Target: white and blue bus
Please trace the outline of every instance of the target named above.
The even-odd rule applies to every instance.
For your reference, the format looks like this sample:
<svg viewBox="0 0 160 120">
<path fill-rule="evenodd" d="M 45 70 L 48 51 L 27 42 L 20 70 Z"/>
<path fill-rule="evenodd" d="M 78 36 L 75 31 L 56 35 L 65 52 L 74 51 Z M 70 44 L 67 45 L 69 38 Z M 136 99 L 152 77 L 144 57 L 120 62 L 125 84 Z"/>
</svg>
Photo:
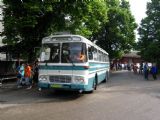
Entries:
<svg viewBox="0 0 160 120">
<path fill-rule="evenodd" d="M 108 53 L 84 37 L 83 37 L 79 35 L 51 35 L 53 36 L 46 37 L 42 39 L 42 48 L 39 66 L 39 89 L 49 88 L 57 90 L 59 89 L 62 90 L 75 90 L 80 92 L 84 91 L 88 91 L 92 92 L 92 91 L 96 90 L 97 85 L 103 81 L 104 80 L 108 80 L 109 76 L 110 65 L 109 60 Z"/>
</svg>

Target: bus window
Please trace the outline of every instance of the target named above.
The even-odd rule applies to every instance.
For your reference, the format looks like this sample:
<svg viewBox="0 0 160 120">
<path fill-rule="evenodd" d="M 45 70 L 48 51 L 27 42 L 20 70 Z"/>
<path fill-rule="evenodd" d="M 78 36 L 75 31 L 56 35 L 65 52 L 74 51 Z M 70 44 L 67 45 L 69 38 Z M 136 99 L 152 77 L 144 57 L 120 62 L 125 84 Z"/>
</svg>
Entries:
<svg viewBox="0 0 160 120">
<path fill-rule="evenodd" d="M 103 52 L 103 62 L 105 62 L 105 54 Z"/>
<path fill-rule="evenodd" d="M 39 60 L 44 61 L 49 60 L 50 53 L 51 49 L 49 48 L 44 48 L 41 54 L 41 59 Z"/>
<path fill-rule="evenodd" d="M 110 61 L 109 60 L 109 57 L 107 55 L 106 57 L 106 62 Z"/>
<path fill-rule="evenodd" d="M 93 56 L 95 61 L 98 61 L 98 53 L 96 48 L 94 48 L 93 52 Z"/>
<path fill-rule="evenodd" d="M 98 61 L 101 61 L 100 51 L 99 50 L 97 51 L 98 57 Z"/>
<path fill-rule="evenodd" d="M 89 45 L 88 48 L 88 56 L 89 60 L 93 60 L 93 47 Z"/>
<path fill-rule="evenodd" d="M 52 44 L 44 44 L 42 52 L 43 54 L 41 58 L 42 60 L 50 62 L 59 63 L 60 61 L 59 57 L 60 59 L 60 44 L 56 43 Z"/>
<path fill-rule="evenodd" d="M 53 47 L 50 55 L 50 61 L 56 63 L 60 62 L 59 61 L 59 49 L 55 49 Z"/>
<path fill-rule="evenodd" d="M 101 51 L 99 51 L 99 57 L 101 62 L 103 62 L 103 56 Z"/>
<path fill-rule="evenodd" d="M 75 42 L 77 43 L 73 42 L 75 43 L 69 42 L 71 43 L 63 43 L 62 46 L 62 63 L 72 62 L 79 63 L 86 62 L 87 59 L 86 56 L 87 58 L 86 53 L 86 45 L 83 43 Z"/>
<path fill-rule="evenodd" d="M 69 57 L 70 53 L 70 49 L 68 44 L 67 43 L 63 43 L 62 48 L 62 60 L 61 58 L 62 63 L 69 63 L 70 61 Z"/>
</svg>

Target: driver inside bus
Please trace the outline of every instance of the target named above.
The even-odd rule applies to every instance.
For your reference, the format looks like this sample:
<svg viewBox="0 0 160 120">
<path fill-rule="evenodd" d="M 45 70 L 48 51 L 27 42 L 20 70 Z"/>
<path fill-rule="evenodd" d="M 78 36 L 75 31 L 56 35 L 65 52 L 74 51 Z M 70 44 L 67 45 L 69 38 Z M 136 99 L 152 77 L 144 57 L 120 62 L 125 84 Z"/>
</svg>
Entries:
<svg viewBox="0 0 160 120">
<path fill-rule="evenodd" d="M 84 62 L 86 57 L 85 56 L 84 54 L 79 51 L 75 56 L 74 59 L 77 61 Z"/>
<path fill-rule="evenodd" d="M 79 55 L 79 60 L 84 62 L 85 60 L 85 55 L 81 53 Z"/>
<path fill-rule="evenodd" d="M 59 53 L 57 48 L 56 50 L 52 50 L 51 55 L 51 61 L 54 62 L 59 62 Z"/>
</svg>

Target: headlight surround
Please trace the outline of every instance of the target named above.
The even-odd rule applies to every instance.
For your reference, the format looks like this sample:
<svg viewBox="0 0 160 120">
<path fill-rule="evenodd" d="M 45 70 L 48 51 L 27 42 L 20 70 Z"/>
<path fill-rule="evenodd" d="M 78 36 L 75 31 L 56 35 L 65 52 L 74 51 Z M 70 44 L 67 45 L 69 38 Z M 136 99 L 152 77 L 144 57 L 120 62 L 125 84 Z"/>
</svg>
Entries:
<svg viewBox="0 0 160 120">
<path fill-rule="evenodd" d="M 75 76 L 74 78 L 74 82 L 78 84 L 84 84 L 85 82 L 85 78 L 82 76 Z"/>
<path fill-rule="evenodd" d="M 39 77 L 39 81 L 47 81 L 47 76 L 42 75 L 40 76 Z"/>
</svg>

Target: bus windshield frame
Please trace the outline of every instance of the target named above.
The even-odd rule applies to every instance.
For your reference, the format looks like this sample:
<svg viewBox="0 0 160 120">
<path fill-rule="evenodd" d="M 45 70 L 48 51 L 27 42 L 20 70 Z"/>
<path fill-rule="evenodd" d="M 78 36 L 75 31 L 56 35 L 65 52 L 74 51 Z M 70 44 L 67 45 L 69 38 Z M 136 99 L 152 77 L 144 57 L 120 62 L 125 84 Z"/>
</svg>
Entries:
<svg viewBox="0 0 160 120">
<path fill-rule="evenodd" d="M 40 60 L 41 62 L 58 63 L 82 63 L 87 62 L 87 48 L 85 43 L 81 42 L 65 42 L 61 43 L 43 43 L 42 47 L 42 51 Z"/>
</svg>

